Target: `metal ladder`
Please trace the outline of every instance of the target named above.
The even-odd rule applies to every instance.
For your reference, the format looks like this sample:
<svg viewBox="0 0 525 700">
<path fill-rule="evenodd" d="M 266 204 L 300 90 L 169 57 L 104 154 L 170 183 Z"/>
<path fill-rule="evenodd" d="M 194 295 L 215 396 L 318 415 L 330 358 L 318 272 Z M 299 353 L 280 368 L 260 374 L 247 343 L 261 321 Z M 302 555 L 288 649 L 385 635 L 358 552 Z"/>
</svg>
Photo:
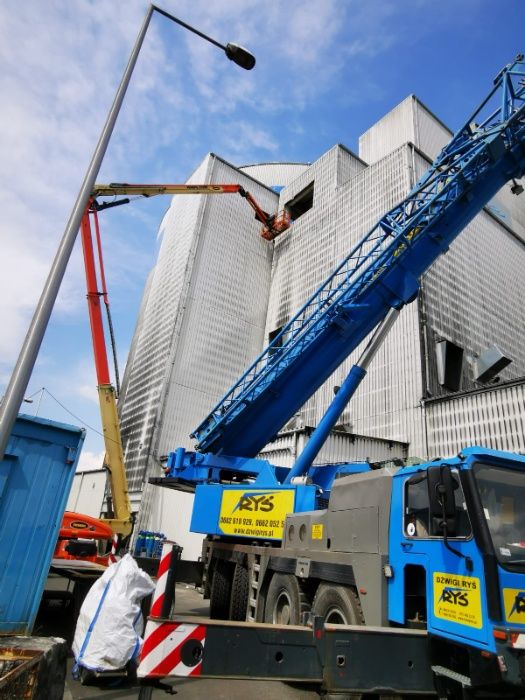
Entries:
<svg viewBox="0 0 525 700">
<path fill-rule="evenodd" d="M 208 580 L 208 576 L 212 555 L 212 547 L 207 546 L 205 552 L 203 563 L 203 570 L 201 586 L 202 593 L 204 594 L 207 588 Z"/>
<path fill-rule="evenodd" d="M 249 595 L 247 613 L 247 621 L 252 622 L 256 622 L 256 613 L 259 590 L 259 581 L 261 566 L 261 554 L 254 554 L 254 560 L 250 570 L 250 574 Z"/>
</svg>

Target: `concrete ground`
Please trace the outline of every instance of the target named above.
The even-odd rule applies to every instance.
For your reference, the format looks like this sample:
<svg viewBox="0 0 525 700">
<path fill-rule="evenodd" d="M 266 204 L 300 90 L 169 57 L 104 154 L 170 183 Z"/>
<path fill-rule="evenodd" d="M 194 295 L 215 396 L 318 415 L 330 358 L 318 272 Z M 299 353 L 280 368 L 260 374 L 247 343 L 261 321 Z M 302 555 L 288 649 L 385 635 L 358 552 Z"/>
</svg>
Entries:
<svg viewBox="0 0 525 700">
<path fill-rule="evenodd" d="M 208 697 L 218 700 L 248 700 L 252 698 L 259 700 L 318 700 L 318 694 L 308 686 L 300 687 L 279 682 L 195 679 L 170 680 L 175 695 L 186 700 L 201 700 Z M 64 700 L 92 700 L 96 698 L 103 700 L 139 700 L 139 687 L 124 678 L 119 678 L 95 680 L 93 685 L 84 685 L 72 678 L 71 671 L 75 660 L 71 657 L 68 663 Z M 46 613 L 39 616 L 35 633 L 45 635 L 62 636 L 71 641 L 74 632 L 71 622 L 71 609 L 66 605 L 58 603 L 47 607 Z M 208 616 L 208 604 L 192 585 L 179 584 L 177 588 L 176 611 L 183 615 Z M 151 700 L 160 700 L 169 697 L 164 690 L 154 689 L 151 696 Z"/>
<path fill-rule="evenodd" d="M 203 700 L 208 697 L 217 700 L 288 700 L 318 700 L 318 694 L 304 689 L 292 687 L 280 682 L 199 679 L 189 680 L 183 679 L 172 683 L 172 693 L 183 700 Z M 123 685 L 111 687 L 83 686 L 73 681 L 68 681 L 64 695 L 64 700 L 72 700 L 78 698 L 89 700 L 99 699 L 108 700 L 139 700 L 139 688 L 128 685 Z M 168 700 L 170 696 L 164 690 L 154 689 L 151 696 L 151 700 Z"/>
</svg>

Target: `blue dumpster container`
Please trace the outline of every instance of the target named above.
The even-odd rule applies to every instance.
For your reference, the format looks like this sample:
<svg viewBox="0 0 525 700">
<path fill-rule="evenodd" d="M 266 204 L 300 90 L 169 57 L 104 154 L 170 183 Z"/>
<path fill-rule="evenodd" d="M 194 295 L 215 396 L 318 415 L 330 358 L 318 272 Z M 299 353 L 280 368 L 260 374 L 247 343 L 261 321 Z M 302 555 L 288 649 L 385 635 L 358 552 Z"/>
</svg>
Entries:
<svg viewBox="0 0 525 700">
<path fill-rule="evenodd" d="M 0 634 L 31 634 L 46 579 L 85 434 L 84 429 L 44 419 L 18 415 L 4 457 L 0 462 Z"/>
</svg>

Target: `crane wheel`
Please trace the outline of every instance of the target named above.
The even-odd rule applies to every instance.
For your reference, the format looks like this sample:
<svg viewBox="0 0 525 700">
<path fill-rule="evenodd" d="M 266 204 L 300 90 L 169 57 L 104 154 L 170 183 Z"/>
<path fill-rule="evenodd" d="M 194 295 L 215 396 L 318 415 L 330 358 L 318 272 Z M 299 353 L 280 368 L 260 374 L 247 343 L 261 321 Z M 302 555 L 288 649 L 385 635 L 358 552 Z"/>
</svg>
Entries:
<svg viewBox="0 0 525 700">
<path fill-rule="evenodd" d="M 229 615 L 229 619 L 235 621 L 245 621 L 247 613 L 249 590 L 249 573 L 246 567 L 241 564 L 237 563 L 234 570 Z"/>
<path fill-rule="evenodd" d="M 264 618 L 264 622 L 275 624 L 288 625 L 300 625 L 302 622 L 303 613 L 308 612 L 310 608 L 309 601 L 301 588 L 298 580 L 295 576 L 288 574 L 274 573 L 267 592 Z"/>
<path fill-rule="evenodd" d="M 356 592 L 352 588 L 340 585 L 334 585 L 326 583 L 321 583 L 316 592 L 312 606 L 312 612 L 316 615 L 323 617 L 325 622 L 333 624 L 350 625 L 359 625 L 364 624 L 364 618 Z"/>
<path fill-rule="evenodd" d="M 210 595 L 210 619 L 216 619 L 227 620 L 229 616 L 233 577 L 233 564 L 224 560 L 217 559 L 215 564 L 212 581 Z"/>
</svg>

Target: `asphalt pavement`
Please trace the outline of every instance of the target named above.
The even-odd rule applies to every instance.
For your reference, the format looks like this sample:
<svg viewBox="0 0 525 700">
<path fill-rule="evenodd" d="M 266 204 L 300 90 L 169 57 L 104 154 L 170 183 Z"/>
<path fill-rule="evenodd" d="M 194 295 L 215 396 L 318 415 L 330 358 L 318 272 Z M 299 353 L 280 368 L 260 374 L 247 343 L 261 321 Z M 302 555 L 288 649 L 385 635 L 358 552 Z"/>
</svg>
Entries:
<svg viewBox="0 0 525 700">
<path fill-rule="evenodd" d="M 172 693 L 183 700 L 200 700 L 208 698 L 215 700 L 301 700 L 318 700 L 318 694 L 308 686 L 292 685 L 276 681 L 261 681 L 221 680 L 196 678 L 171 680 Z M 94 679 L 91 684 L 85 685 L 72 678 L 73 656 L 68 662 L 64 700 L 139 700 L 140 689 L 136 683 L 123 677 L 107 679 Z M 72 612 L 68 604 L 58 602 L 47 607 L 45 614 L 40 615 L 37 624 L 36 634 L 62 636 L 71 643 L 74 632 L 72 621 Z M 208 616 L 209 605 L 194 587 L 184 584 L 177 584 L 176 610 L 180 615 Z M 151 700 L 166 700 L 171 696 L 161 689 L 154 689 L 151 695 Z"/>
</svg>

